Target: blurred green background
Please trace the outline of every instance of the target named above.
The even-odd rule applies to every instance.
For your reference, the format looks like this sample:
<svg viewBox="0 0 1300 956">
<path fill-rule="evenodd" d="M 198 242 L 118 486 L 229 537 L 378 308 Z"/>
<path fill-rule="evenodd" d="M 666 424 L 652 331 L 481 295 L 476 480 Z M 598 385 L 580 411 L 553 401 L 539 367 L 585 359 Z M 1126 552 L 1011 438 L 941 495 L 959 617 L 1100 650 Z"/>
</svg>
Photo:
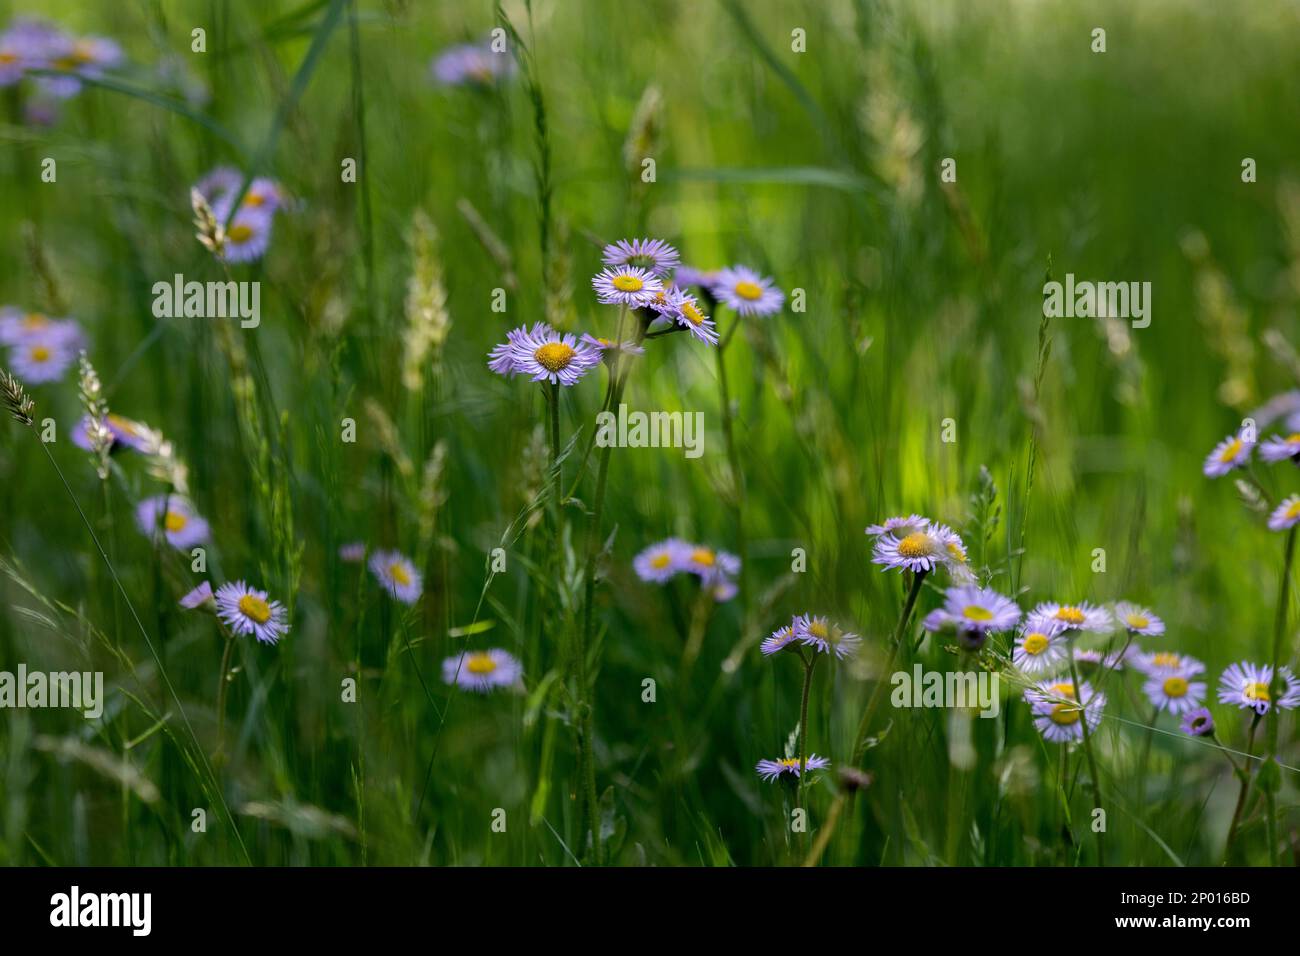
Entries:
<svg viewBox="0 0 1300 956">
<path fill-rule="evenodd" d="M 1266 398 L 1297 385 L 1293 341 L 1300 281 L 1300 78 L 1294 68 L 1300 12 L 1294 3 L 854 2 L 513 2 L 501 11 L 530 47 L 532 67 L 491 88 L 439 88 L 428 62 L 449 44 L 485 39 L 499 17 L 490 2 L 47 3 L 38 12 L 67 30 L 116 38 L 129 63 L 62 105 L 50 126 L 25 120 L 31 82 L 0 91 L 0 303 L 62 311 L 83 323 L 113 410 L 161 428 L 189 466 L 192 497 L 214 527 L 210 578 L 249 578 L 293 605 L 293 632 L 277 648 L 240 644 L 228 702 L 229 758 L 212 770 L 247 847 L 241 850 L 149 653 L 35 438 L 10 423 L 0 444 L 0 668 L 105 670 L 111 701 L 100 723 L 64 711 L 6 712 L 0 722 L 0 860 L 12 864 L 569 864 L 586 852 L 562 643 L 579 616 L 587 475 L 567 508 L 558 558 L 541 520 L 518 519 L 544 481 L 542 389 L 488 373 L 485 354 L 513 327 L 539 320 L 612 337 L 616 314 L 589 290 L 604 242 L 645 235 L 668 239 L 698 268 L 747 263 L 806 295 L 806 311 L 746 321 L 726 353 L 745 497 L 730 496 L 713 353 L 682 335 L 650 342 L 627 387 L 632 407 L 705 412 L 706 454 L 624 448 L 613 452 L 602 537 L 614 535 L 596 605 L 595 751 L 607 859 L 623 864 L 782 864 L 802 859 L 807 838 L 789 829 L 790 792 L 753 774 L 756 760 L 780 756 L 798 720 L 799 667 L 759 656 L 756 643 L 796 612 L 825 612 L 866 638 L 860 660 L 818 670 L 809 721 L 809 748 L 842 764 L 902 602 L 902 581 L 871 566 L 867 523 L 916 510 L 961 529 L 974 561 L 1026 609 L 1041 600 L 1140 600 L 1167 620 L 1166 646 L 1206 660 L 1212 683 L 1231 660 L 1267 661 L 1282 546 L 1225 480 L 1202 477 L 1203 456 Z M 948 711 L 883 711 L 891 731 L 865 758 L 875 784 L 843 811 L 826 862 L 1054 865 L 1093 861 L 1084 785 L 1056 782 L 1057 748 L 1042 746 L 1017 691 L 1008 688 L 1001 718 L 967 725 Z M 30 392 L 61 432 L 50 449 L 99 532 L 206 752 L 212 752 L 221 639 L 211 622 L 174 604 L 198 579 L 176 553 L 157 554 L 131 521 L 133 503 L 162 487 L 123 455 L 105 487 L 67 435 L 79 415 L 75 373 Z M 1149 716 L 1128 673 L 1098 740 L 1111 863 L 1218 863 L 1236 789 L 1227 762 L 1202 743 L 1156 734 L 1144 775 L 1138 757 Z M 222 275 L 193 237 L 188 187 L 219 163 L 249 170 L 258 158 L 294 198 L 263 261 L 232 272 L 262 283 L 262 326 L 234 333 L 248 354 L 242 379 L 213 320 L 153 318 L 153 282 Z M 629 565 L 640 548 L 672 533 L 737 551 L 739 509 L 747 541 L 746 594 L 712 612 L 698 662 L 684 667 L 681 625 L 694 593 L 639 583 Z M 1042 323 L 1042 282 L 1052 276 L 1153 284 L 1151 327 L 1075 318 Z M 439 661 L 464 647 L 505 646 L 524 660 L 528 694 L 458 695 L 439 681 Z M 402 380 L 411 276 L 441 275 L 451 331 L 414 388 Z M 409 614 L 336 554 L 350 540 L 404 549 L 425 569 L 425 595 Z M 590 428 L 602 389 L 593 376 L 563 395 L 563 435 Z M 836 803 L 834 774 L 821 774 L 807 796 L 814 837 Z M 1295 773 L 1286 772 L 1279 802 L 1285 844 L 1295 847 Z M 1225 744 L 1244 747 L 1243 719 L 1214 705 Z M 1248 861 L 1267 860 L 1258 813 L 1242 835 Z M 1260 475 L 1275 496 L 1298 487 L 1289 467 Z M 1282 724 L 1281 762 L 1300 765 L 1291 717 Z M 957 666 L 933 641 L 919 657 L 931 669 Z M 487 583 L 489 551 L 507 546 L 508 569 Z M 417 210 L 436 228 L 436 241 L 411 242 Z M 0 1 L 0 26 L 38 7 Z M 345 677 L 360 677 L 357 704 L 339 701 Z M 296 80 L 316 38 L 323 42 L 300 91 Z M 359 182 L 341 182 L 343 159 L 359 160 Z M 57 159 L 57 183 L 40 181 L 42 158 Z M 208 832 L 191 830 L 194 807 L 208 808 Z M 346 417 L 359 423 L 356 445 L 339 440 Z M 791 573 L 791 549 L 806 550 L 807 572 Z M 207 52 L 189 52 L 194 28 L 206 29 Z"/>
</svg>

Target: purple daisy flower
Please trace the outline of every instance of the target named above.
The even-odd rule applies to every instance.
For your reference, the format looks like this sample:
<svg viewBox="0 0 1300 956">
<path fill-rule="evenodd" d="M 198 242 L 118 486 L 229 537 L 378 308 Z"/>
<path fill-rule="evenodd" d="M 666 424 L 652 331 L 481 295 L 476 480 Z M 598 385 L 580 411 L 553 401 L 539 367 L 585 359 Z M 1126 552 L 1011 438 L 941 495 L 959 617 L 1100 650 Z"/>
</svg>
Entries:
<svg viewBox="0 0 1300 956">
<path fill-rule="evenodd" d="M 268 601 L 267 592 L 250 587 L 243 580 L 222 585 L 215 594 L 218 617 L 226 624 L 235 635 L 253 634 L 260 643 L 275 644 L 289 629 L 286 609 L 279 601 Z"/>
<path fill-rule="evenodd" d="M 74 76 L 42 77 L 39 84 L 45 91 L 57 98 L 68 98 L 79 92 L 82 86 L 81 78 L 96 79 L 104 75 L 105 70 L 120 65 L 124 59 L 122 49 L 116 41 L 105 37 L 89 36 L 75 38 L 60 34 L 51 44 L 47 52 L 49 68 L 71 72 Z"/>
<path fill-rule="evenodd" d="M 800 775 L 800 767 L 801 761 L 799 757 L 791 757 L 777 760 L 764 759 L 759 761 L 756 767 L 756 772 L 765 782 L 772 782 L 785 775 L 791 775 L 797 779 Z M 807 771 L 824 769 L 830 766 L 830 761 L 826 758 L 811 753 L 804 762 Z"/>
<path fill-rule="evenodd" d="M 1067 642 L 1060 636 L 1064 628 L 1058 622 L 1048 621 L 1036 625 L 1026 622 L 1022 627 L 1016 640 L 1012 655 L 1013 664 L 1026 674 L 1032 675 L 1049 673 L 1055 670 L 1067 660 L 1068 653 Z"/>
<path fill-rule="evenodd" d="M 211 583 L 204 581 L 178 600 L 178 604 L 184 609 L 196 609 L 202 607 L 211 606 L 215 607 L 215 600 Z"/>
<path fill-rule="evenodd" d="M 737 266 L 719 271 L 712 287 L 714 297 L 720 302 L 742 315 L 754 315 L 767 316 L 780 311 L 784 302 L 784 293 L 775 287 L 772 280 L 745 266 Z"/>
<path fill-rule="evenodd" d="M 254 261 L 264 256 L 269 245 L 272 230 L 273 216 L 270 211 L 245 209 L 241 206 L 225 232 L 225 243 L 223 247 L 221 257 L 223 261 L 234 264 L 244 263 Z M 219 221 L 224 217 L 214 209 Z"/>
<path fill-rule="evenodd" d="M 685 293 L 674 286 L 664 292 L 662 296 L 651 303 L 651 308 L 660 315 L 672 320 L 689 331 L 692 336 L 710 345 L 718 345 L 719 337 L 713 320 L 702 311 L 696 298 Z"/>
<path fill-rule="evenodd" d="M 633 307 L 644 307 L 652 305 L 658 295 L 664 292 L 663 281 L 655 274 L 642 268 L 629 266 L 604 269 L 592 278 L 592 285 L 600 302 L 604 304 L 623 304 Z"/>
<path fill-rule="evenodd" d="M 1280 531 L 1292 528 L 1300 521 L 1300 495 L 1291 495 L 1284 499 L 1270 515 L 1267 521 L 1267 527 L 1273 531 Z"/>
<path fill-rule="evenodd" d="M 483 693 L 487 693 L 496 688 L 517 688 L 522 686 L 523 669 L 521 663 L 512 655 L 503 649 L 491 649 L 484 651 L 466 651 L 443 660 L 442 667 L 444 683 L 457 685 L 465 689 Z"/>
<path fill-rule="evenodd" d="M 507 332 L 507 341 L 494 347 L 489 354 L 488 366 L 490 370 L 506 377 L 510 377 L 523 373 L 516 366 L 514 357 L 516 348 L 521 347 L 530 339 L 543 337 L 551 328 L 545 323 L 539 322 L 534 324 L 531 330 L 525 325 Z"/>
<path fill-rule="evenodd" d="M 147 451 L 149 446 L 143 435 L 144 426 L 140 423 L 115 414 L 109 413 L 104 419 L 112 438 L 110 450 L 115 452 L 122 447 L 130 448 L 137 451 Z M 75 424 L 70 434 L 71 439 L 76 446 L 87 451 L 93 451 L 88 434 L 90 419 L 86 414 Z"/>
<path fill-rule="evenodd" d="M 599 350 L 603 359 L 608 360 L 621 353 L 631 355 L 641 355 L 645 353 L 645 348 L 629 340 L 616 343 L 609 339 L 593 336 L 588 333 L 583 333 L 580 337 L 580 341 Z"/>
<path fill-rule="evenodd" d="M 1197 674 L 1205 670 L 1204 664 L 1188 656 L 1169 651 L 1162 651 L 1153 653 L 1131 653 L 1129 660 L 1135 670 L 1149 676 L 1165 675 L 1180 672 L 1194 667 Z"/>
<path fill-rule="evenodd" d="M 871 525 L 866 528 L 865 533 L 870 536 L 877 537 L 887 534 L 891 534 L 900 539 L 917 532 L 928 532 L 932 522 L 927 518 L 916 514 L 912 514 L 907 516 L 891 517 L 882 524 Z"/>
<path fill-rule="evenodd" d="M 515 67 L 513 59 L 507 51 L 495 52 L 489 43 L 456 44 L 440 52 L 431 62 L 430 71 L 434 81 L 440 85 L 450 87 L 460 86 L 486 88 L 513 74 Z"/>
<path fill-rule="evenodd" d="M 161 529 L 168 543 L 177 550 L 186 551 L 208 540 L 209 536 L 209 524 L 195 510 L 191 502 L 179 495 L 166 495 L 147 498 L 139 503 L 135 512 L 137 524 L 142 534 L 152 539 Z"/>
<path fill-rule="evenodd" d="M 1158 710 L 1168 710 L 1171 714 L 1180 715 L 1200 707 L 1206 696 L 1207 686 L 1204 682 L 1191 679 L 1198 672 L 1197 668 L 1161 675 L 1150 675 L 1143 686 L 1143 691 L 1152 705 Z"/>
<path fill-rule="evenodd" d="M 707 586 L 710 590 L 716 603 L 726 603 L 735 598 L 739 590 L 737 583 L 732 579 L 725 577 L 720 577 Z"/>
<path fill-rule="evenodd" d="M 1080 684 L 1077 692 L 1073 681 L 1068 675 L 1043 681 L 1025 691 L 1024 698 L 1031 708 L 1035 725 L 1044 738 L 1050 742 L 1065 743 L 1082 740 L 1083 732 L 1081 718 L 1086 719 L 1089 732 L 1093 731 L 1100 722 L 1106 701 L 1104 693 L 1094 691 L 1086 681 Z"/>
<path fill-rule="evenodd" d="M 893 532 L 880 535 L 874 543 L 872 562 L 883 566 L 887 570 L 895 569 L 906 570 L 916 573 L 930 571 L 949 560 L 949 553 L 946 541 L 934 533 L 927 521 L 925 529 L 909 529 L 901 538 Z"/>
<path fill-rule="evenodd" d="M 856 654 L 861 644 L 861 638 L 830 623 L 826 616 L 815 616 L 807 613 L 794 619 L 792 626 L 794 638 L 803 644 L 813 646 L 819 653 L 833 653 L 839 660 Z"/>
<path fill-rule="evenodd" d="M 645 548 L 633 559 L 633 568 L 640 579 L 647 582 L 662 583 L 670 579 L 678 573 L 686 570 L 692 546 L 676 538 L 670 538 Z"/>
<path fill-rule="evenodd" d="M 360 563 L 364 561 L 367 549 L 365 542 L 359 541 L 345 543 L 339 547 L 338 551 L 339 559 L 347 563 Z"/>
<path fill-rule="evenodd" d="M 604 247 L 602 258 L 603 264 L 614 268 L 632 266 L 644 269 L 661 278 L 665 277 L 676 268 L 680 260 L 680 255 L 674 247 L 663 240 L 647 239 L 620 240 Z"/>
<path fill-rule="evenodd" d="M 1206 458 L 1203 467 L 1203 472 L 1207 477 L 1216 478 L 1227 474 L 1234 469 L 1243 465 L 1248 461 L 1255 443 L 1253 439 L 1247 439 L 1244 432 L 1224 438 Z"/>
<path fill-rule="evenodd" d="M 1206 707 L 1200 707 L 1185 712 L 1179 728 L 1188 736 L 1205 737 L 1212 736 L 1215 731 L 1215 724 L 1211 712 Z"/>
<path fill-rule="evenodd" d="M 84 337 L 80 325 L 72 319 L 54 319 L 38 312 L 26 312 L 13 307 L 0 308 L 0 345 L 13 346 L 41 343 L 59 343 L 77 350 L 84 345 Z"/>
<path fill-rule="evenodd" d="M 580 341 L 571 333 L 560 333 L 545 323 L 540 323 L 526 334 L 516 337 L 511 346 L 510 360 L 514 373 L 530 376 L 533 381 L 547 381 L 566 386 L 573 386 L 588 372 L 602 363 L 600 350 Z"/>
<path fill-rule="evenodd" d="M 796 642 L 797 638 L 793 623 L 784 625 L 773 632 L 770 637 L 764 640 L 760 646 L 761 653 L 766 656 L 772 655 Z"/>
<path fill-rule="evenodd" d="M 1272 463 L 1289 459 L 1295 461 L 1300 461 L 1300 432 L 1293 432 L 1285 436 L 1271 436 L 1259 445 L 1259 455 L 1262 460 Z"/>
<path fill-rule="evenodd" d="M 1163 621 L 1146 608 L 1130 602 L 1119 602 L 1114 605 L 1113 616 L 1118 625 L 1133 634 L 1145 636 L 1159 636 L 1165 634 L 1165 625 Z"/>
<path fill-rule="evenodd" d="M 1221 675 L 1218 691 L 1219 703 L 1231 704 L 1243 709 L 1251 709 L 1262 715 L 1268 713 L 1271 703 L 1273 668 L 1269 665 L 1258 665 L 1248 662 L 1231 664 Z M 1284 709 L 1293 709 L 1300 705 L 1300 683 L 1286 666 L 1278 670 L 1283 680 L 1282 694 L 1276 702 L 1278 707 Z"/>
<path fill-rule="evenodd" d="M 923 626 L 931 632 L 941 630 L 945 624 L 953 626 L 959 631 L 966 631 L 984 634 L 1008 630 L 1019 622 L 1021 615 L 1020 608 L 1008 598 L 992 590 L 969 585 L 947 588 L 944 606 L 927 616 Z"/>
<path fill-rule="evenodd" d="M 712 286 L 717 281 L 717 272 L 700 270 L 687 266 L 680 266 L 673 272 L 673 285 L 682 288 L 694 287 L 711 294 Z"/>
<path fill-rule="evenodd" d="M 28 70 L 46 68 L 49 64 L 49 55 L 53 41 L 58 35 L 56 30 L 40 22 L 31 20 L 18 20 L 0 35 L 0 87 L 12 86 L 21 80 Z"/>
<path fill-rule="evenodd" d="M 1064 632 L 1084 631 L 1091 632 L 1106 632 L 1112 630 L 1114 623 L 1110 614 L 1106 609 L 1084 602 L 1073 604 L 1062 604 L 1051 602 L 1045 602 L 1038 604 L 1028 616 L 1035 626 L 1041 626 L 1044 621 L 1054 621 L 1061 624 Z"/>
<path fill-rule="evenodd" d="M 368 563 L 369 569 L 389 595 L 400 602 L 409 605 L 414 605 L 422 594 L 422 576 L 411 561 L 398 551 L 375 551 Z"/>
<path fill-rule="evenodd" d="M 740 573 L 741 561 L 737 556 L 724 551 L 719 551 L 704 545 L 691 545 L 685 554 L 684 569 L 699 576 L 704 583 L 709 584 L 715 583 L 721 578 L 733 578 Z"/>
<path fill-rule="evenodd" d="M 36 385 L 60 380 L 76 359 L 76 349 L 57 339 L 32 341 L 10 348 L 9 363 L 12 373 L 25 384 Z"/>
</svg>

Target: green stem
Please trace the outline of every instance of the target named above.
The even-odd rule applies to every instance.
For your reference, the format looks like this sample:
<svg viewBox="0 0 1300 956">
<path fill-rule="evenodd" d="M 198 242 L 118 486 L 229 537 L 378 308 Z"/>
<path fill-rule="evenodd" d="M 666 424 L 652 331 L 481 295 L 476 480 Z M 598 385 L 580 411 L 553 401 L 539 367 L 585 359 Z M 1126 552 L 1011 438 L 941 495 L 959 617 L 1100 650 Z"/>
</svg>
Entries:
<svg viewBox="0 0 1300 956">
<path fill-rule="evenodd" d="M 853 763 L 858 764 L 866 750 L 866 735 L 882 697 L 884 687 L 889 683 L 889 677 L 898 659 L 903 642 L 903 636 L 920 592 L 927 571 L 916 572 L 895 629 L 889 658 L 860 721 L 856 735 Z"/>
<path fill-rule="evenodd" d="M 1095 809 L 1103 809 L 1100 791 L 1100 782 L 1091 744 L 1091 735 L 1088 724 L 1086 704 L 1080 702 L 1080 725 L 1082 732 L 1084 751 L 1088 766 L 1091 786 Z M 1074 644 L 1072 640 L 1068 643 L 1070 655 L 1070 668 L 1077 702 L 1082 696 L 1082 688 L 1074 652 Z M 1095 830 L 1098 854 L 1098 866 L 1105 866 L 1104 842 L 1102 830 Z"/>
<path fill-rule="evenodd" d="M 731 336 L 741 321 L 738 316 L 728 333 L 714 350 L 716 362 L 723 430 L 730 475 L 730 500 L 735 528 L 737 552 L 741 560 L 738 584 L 742 620 L 747 634 L 750 630 L 748 613 L 749 597 L 747 584 L 749 564 L 746 537 L 743 519 L 743 502 L 744 498 L 743 481 L 734 435 L 730 393 L 725 360 L 725 351 Z"/>
<path fill-rule="evenodd" d="M 796 801 L 796 807 L 802 807 L 802 796 L 804 788 L 804 779 L 806 775 L 807 753 L 806 747 L 808 712 L 811 685 L 814 670 L 819 657 L 815 649 L 810 660 L 804 657 L 801 650 L 800 657 L 804 664 L 805 672 L 801 699 L 798 747 L 799 765 L 800 770 Z"/>
<path fill-rule="evenodd" d="M 1270 700 L 1276 703 L 1284 689 L 1284 682 L 1281 675 L 1282 651 L 1288 615 L 1290 582 L 1296 539 L 1296 526 L 1292 526 L 1288 531 L 1285 544 L 1284 562 L 1277 603 L 1272 650 Z M 1270 864 L 1275 867 L 1279 865 L 1277 845 L 1275 795 L 1273 786 L 1265 786 L 1266 822 Z M 1276 704 L 1272 702 L 1268 730 L 1266 763 L 1276 760 L 1281 710 Z"/>
<path fill-rule="evenodd" d="M 225 634 L 225 646 L 220 664 L 217 703 L 218 728 L 217 733 L 217 747 L 214 756 L 214 760 L 218 760 L 223 756 L 224 746 L 224 731 L 229 665 L 234 644 L 234 640 L 229 634 Z"/>
<path fill-rule="evenodd" d="M 1256 732 L 1262 716 L 1257 711 L 1249 729 L 1246 757 L 1239 773 L 1241 781 L 1241 788 L 1230 826 L 1224 852 L 1225 863 L 1230 860 L 1238 832 L 1242 813 L 1246 804 L 1251 782 L 1251 761 L 1253 757 L 1253 748 Z"/>
</svg>

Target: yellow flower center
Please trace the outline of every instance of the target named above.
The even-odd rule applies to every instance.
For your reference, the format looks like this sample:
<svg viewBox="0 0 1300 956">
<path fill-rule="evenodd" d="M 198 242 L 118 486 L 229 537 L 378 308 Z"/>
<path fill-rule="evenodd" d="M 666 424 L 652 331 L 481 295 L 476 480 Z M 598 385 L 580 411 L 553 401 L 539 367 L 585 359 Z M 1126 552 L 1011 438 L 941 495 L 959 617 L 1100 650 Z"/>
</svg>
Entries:
<svg viewBox="0 0 1300 956">
<path fill-rule="evenodd" d="M 667 553 L 661 553 L 652 557 L 650 563 L 653 568 L 658 569 L 662 569 L 668 566 L 671 561 L 671 556 Z"/>
<path fill-rule="evenodd" d="M 1230 463 L 1243 448 L 1243 441 L 1237 436 L 1226 446 L 1219 456 L 1219 463 Z"/>
<path fill-rule="evenodd" d="M 168 511 L 165 516 L 164 521 L 165 530 L 169 533 L 176 533 L 184 529 L 188 523 L 188 517 L 183 514 L 172 511 Z"/>
<path fill-rule="evenodd" d="M 1152 656 L 1152 663 L 1157 666 L 1166 668 L 1179 666 L 1181 662 L 1180 658 L 1177 654 L 1169 652 L 1158 652 Z"/>
<path fill-rule="evenodd" d="M 692 303 L 688 302 L 683 304 L 681 311 L 683 316 L 692 324 L 697 326 L 702 324 L 705 317 Z"/>
<path fill-rule="evenodd" d="M 1061 606 L 1055 614 L 1056 619 L 1060 620 L 1075 626 L 1082 625 L 1085 621 L 1085 614 L 1079 608 L 1071 606 Z"/>
<path fill-rule="evenodd" d="M 792 768 L 797 769 L 800 765 L 800 758 L 796 757 L 791 758 L 785 758 L 780 761 L 780 764 L 785 768 Z"/>
<path fill-rule="evenodd" d="M 388 571 L 391 578 L 398 584 L 404 586 L 409 586 L 411 583 L 411 577 L 405 565 L 400 562 L 394 562 L 389 566 Z"/>
<path fill-rule="evenodd" d="M 39 345 L 32 348 L 29 356 L 32 361 L 43 363 L 49 361 L 52 356 L 52 351 L 48 347 Z"/>
<path fill-rule="evenodd" d="M 1049 640 L 1046 635 L 1039 633 L 1028 634 L 1022 644 L 1022 649 L 1028 654 L 1036 656 L 1046 650 L 1049 645 Z"/>
<path fill-rule="evenodd" d="M 568 345 L 561 342 L 552 342 L 539 347 L 534 354 L 535 360 L 548 371 L 554 373 L 562 370 L 568 366 L 576 354 L 574 349 Z"/>
<path fill-rule="evenodd" d="M 476 653 L 470 655 L 466 662 L 466 666 L 470 673 L 478 675 L 485 675 L 494 672 L 498 666 L 496 660 L 486 653 Z"/>
<path fill-rule="evenodd" d="M 230 228 L 227 234 L 228 239 L 234 243 L 241 244 L 248 241 L 253 237 L 254 231 L 251 227 L 243 223 L 237 223 Z"/>
<path fill-rule="evenodd" d="M 1174 676 L 1166 679 L 1163 684 L 1163 689 L 1165 694 L 1170 697 L 1181 698 L 1187 694 L 1189 688 L 1188 681 L 1182 677 Z"/>
<path fill-rule="evenodd" d="M 692 561 L 698 564 L 710 567 L 714 565 L 716 561 L 715 553 L 711 550 L 706 548 L 701 548 L 693 550 L 691 557 Z"/>
<path fill-rule="evenodd" d="M 1285 443 L 1293 445 L 1300 444 L 1300 432 L 1289 434 L 1285 439 Z"/>
<path fill-rule="evenodd" d="M 1080 711 L 1076 704 L 1059 703 L 1054 705 L 1049 716 L 1053 723 L 1067 726 L 1077 723 L 1080 718 Z"/>
<path fill-rule="evenodd" d="M 759 299 L 762 295 L 762 289 L 759 285 L 752 282 L 742 281 L 735 285 L 734 290 L 737 295 L 747 300 L 753 301 Z"/>
<path fill-rule="evenodd" d="M 270 607 L 266 601 L 252 594 L 246 594 L 239 599 L 238 608 L 244 615 L 259 624 L 264 624 L 270 619 L 271 613 Z"/>
<path fill-rule="evenodd" d="M 0 64 L 11 64 L 17 62 L 18 58 L 16 54 L 5 51 L 0 51 Z"/>
<path fill-rule="evenodd" d="M 809 633 L 814 636 L 820 638 L 827 638 L 829 635 L 829 631 L 825 623 L 818 621 L 813 621 L 808 628 Z"/>
<path fill-rule="evenodd" d="M 48 325 L 48 320 L 45 315 L 38 313 L 30 313 L 24 316 L 23 323 L 24 327 L 29 330 L 34 330 L 43 328 Z"/>
<path fill-rule="evenodd" d="M 1126 619 L 1130 629 L 1139 630 L 1149 627 L 1150 622 L 1147 617 L 1140 614 L 1129 614 Z"/>
<path fill-rule="evenodd" d="M 1285 517 L 1288 519 L 1294 519 L 1300 515 L 1300 498 L 1298 498 L 1289 505 L 1285 513 Z"/>
<path fill-rule="evenodd" d="M 617 290 L 624 292 L 635 292 L 639 291 L 643 288 L 644 284 L 642 280 L 634 275 L 626 274 L 619 274 L 611 282 Z"/>
<path fill-rule="evenodd" d="M 1243 689 L 1242 694 L 1245 699 L 1250 700 L 1267 702 L 1271 699 L 1267 683 L 1255 682 L 1246 685 Z"/>
<path fill-rule="evenodd" d="M 109 413 L 106 417 L 106 421 L 116 428 L 129 435 L 133 436 L 138 434 L 138 430 L 133 422 L 113 413 Z"/>
<path fill-rule="evenodd" d="M 913 532 L 899 541 L 897 550 L 899 554 L 905 558 L 918 558 L 932 554 L 934 543 L 930 536 L 923 532 Z"/>
<path fill-rule="evenodd" d="M 965 563 L 967 559 L 966 553 L 958 543 L 954 542 L 949 542 L 946 547 L 949 553 L 952 557 L 960 563 Z"/>
<path fill-rule="evenodd" d="M 988 609 L 977 605 L 970 605 L 965 608 L 962 613 L 965 618 L 969 620 L 983 622 L 992 620 L 993 616 L 992 612 Z"/>
</svg>

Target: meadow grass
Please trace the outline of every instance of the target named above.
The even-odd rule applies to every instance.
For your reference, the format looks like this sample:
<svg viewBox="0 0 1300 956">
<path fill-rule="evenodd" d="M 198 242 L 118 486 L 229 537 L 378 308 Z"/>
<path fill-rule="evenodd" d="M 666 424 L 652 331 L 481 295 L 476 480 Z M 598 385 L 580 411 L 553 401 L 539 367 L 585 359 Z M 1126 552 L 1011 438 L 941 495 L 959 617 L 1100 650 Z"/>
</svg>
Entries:
<svg viewBox="0 0 1300 956">
<path fill-rule="evenodd" d="M 1201 471 L 1207 453 L 1270 397 L 1300 386 L 1296 317 L 1300 288 L 1300 82 L 1290 70 L 1300 18 L 1291 4 L 944 2 L 419 2 L 364 0 L 86 4 L 46 0 L 41 16 L 122 43 L 127 65 L 92 79 L 43 126 L 26 116 L 34 78 L 0 91 L 0 303 L 78 319 L 109 410 L 158 429 L 172 457 L 114 454 L 105 480 L 69 435 L 82 413 L 76 366 L 57 383 L 26 385 L 34 422 L 0 426 L 0 670 L 103 670 L 108 696 L 98 721 L 67 710 L 6 710 L 0 723 L 0 860 L 8 864 L 1011 865 L 1293 863 L 1298 852 L 1296 715 L 1263 718 L 1214 701 L 1219 674 L 1233 661 L 1297 665 L 1291 535 L 1266 530 L 1262 511 L 1300 487 L 1288 462 L 1210 480 Z M 1085 748 L 1044 741 L 1008 668 L 997 718 L 890 704 L 893 670 L 1002 669 L 1008 633 L 973 653 L 924 635 L 919 622 L 942 603 L 947 574 L 906 577 L 874 566 L 866 525 L 915 510 L 959 530 L 980 577 L 1027 610 L 1042 601 L 1138 601 L 1164 618 L 1166 635 L 1134 642 L 1204 660 L 1217 736 L 1191 739 L 1149 705 L 1131 668 L 1097 676 L 1108 705 Z M 714 310 L 725 349 L 676 334 L 645 339 L 646 354 L 559 389 L 490 373 L 487 352 L 520 324 L 631 339 L 635 316 L 596 302 L 590 284 L 607 241 L 661 236 L 697 268 L 750 264 L 786 290 L 786 307 L 767 319 Z M 291 199 L 261 260 L 223 265 L 195 239 L 190 187 L 219 164 L 278 181 Z M 637 578 L 633 556 L 671 535 L 741 555 L 738 596 L 716 604 L 684 577 L 660 586 Z M 271 647 L 176 604 L 202 579 L 253 584 L 284 604 L 292 629 Z M 595 413 L 617 405 L 705 413 L 706 452 L 595 446 Z M 1043 317 L 1043 281 L 1064 277 L 1152 283 L 1152 322 Z M 200 281 L 260 281 L 262 321 L 154 317 L 152 286 L 178 273 Z M 133 520 L 142 498 L 186 492 L 213 528 L 205 575 Z M 451 89 L 430 82 L 430 58 L 500 27 L 517 66 L 501 83 Z M 810 610 L 862 636 L 859 654 L 816 664 L 758 651 L 771 632 Z M 495 646 L 523 663 L 522 689 L 478 695 L 443 681 L 443 660 Z M 408 555 L 424 582 L 416 604 L 397 602 L 339 548 L 355 540 Z M 757 761 L 819 754 L 832 764 L 792 785 L 759 780 Z M 0 28 L 35 7 L 0 2 Z M 842 767 L 870 773 L 845 789 Z"/>
</svg>

